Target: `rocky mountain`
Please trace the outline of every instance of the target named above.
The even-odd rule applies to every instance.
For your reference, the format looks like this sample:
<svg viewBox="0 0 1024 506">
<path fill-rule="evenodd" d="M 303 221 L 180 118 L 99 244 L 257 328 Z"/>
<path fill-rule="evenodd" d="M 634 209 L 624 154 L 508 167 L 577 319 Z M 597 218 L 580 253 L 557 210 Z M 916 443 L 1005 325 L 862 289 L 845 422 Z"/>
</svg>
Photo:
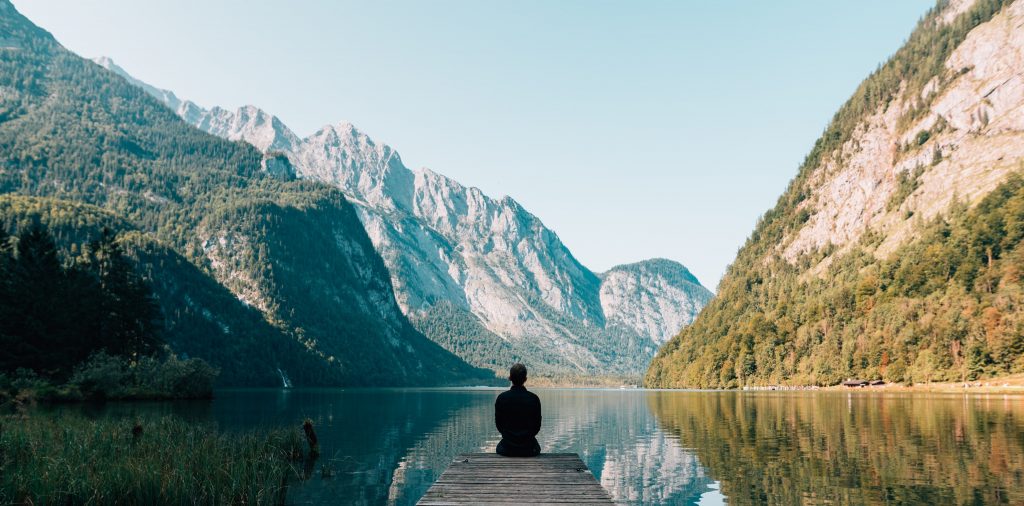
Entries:
<svg viewBox="0 0 1024 506">
<path fill-rule="evenodd" d="M 680 264 L 661 259 L 616 268 L 601 276 L 584 267 L 552 231 L 509 196 L 497 200 L 428 169 L 409 170 L 391 147 L 377 142 L 348 123 L 327 126 L 301 140 L 272 115 L 249 105 L 230 112 L 216 107 L 207 110 L 137 80 L 105 58 L 95 62 L 118 73 L 163 102 L 190 123 L 203 130 L 231 140 L 245 140 L 265 153 L 281 153 L 296 177 L 336 185 L 356 206 L 364 227 L 388 267 L 398 303 L 421 332 L 472 364 L 503 372 L 511 360 L 523 360 L 533 365 L 533 370 L 551 376 L 595 375 L 635 375 L 643 370 L 658 345 L 691 321 L 712 295 Z"/>
<path fill-rule="evenodd" d="M 68 255 L 105 225 L 124 234 L 130 253 L 153 284 L 165 320 L 165 339 L 176 352 L 205 358 L 221 369 L 225 384 L 279 385 L 285 373 L 298 385 L 403 385 L 477 381 L 484 376 L 413 329 L 395 301 L 387 270 L 358 219 L 355 209 L 336 188 L 310 181 L 292 181 L 275 169 L 289 164 L 273 153 L 265 156 L 247 143 L 228 141 L 193 128 L 151 96 L 112 73 L 64 49 L 51 35 L 20 15 L 8 0 L 0 0 L 0 185 L 2 226 L 14 231 L 35 220 L 49 225 Z M 191 110 L 169 93 L 160 99 Z M 214 111 L 208 117 L 211 125 L 216 124 Z M 255 126 L 261 119 L 244 119 Z"/>
<path fill-rule="evenodd" d="M 712 296 L 685 267 L 673 261 L 665 259 L 653 259 L 631 264 L 617 266 L 602 274 L 600 289 L 600 302 L 608 326 L 620 326 L 650 337 L 658 345 L 664 344 L 681 329 L 688 325 L 709 301 Z"/>
<path fill-rule="evenodd" d="M 719 286 L 718 298 L 686 329 L 660 350 L 645 379 L 648 386 L 735 386 L 770 383 L 833 384 L 848 377 L 881 378 L 891 381 L 959 380 L 1024 371 L 1024 318 L 1019 271 L 1024 254 L 1020 224 L 1024 214 L 1021 173 L 1024 168 L 1024 1 L 959 0 L 941 3 L 924 18 L 902 48 L 857 88 L 820 138 L 776 206 L 764 215 Z"/>
</svg>

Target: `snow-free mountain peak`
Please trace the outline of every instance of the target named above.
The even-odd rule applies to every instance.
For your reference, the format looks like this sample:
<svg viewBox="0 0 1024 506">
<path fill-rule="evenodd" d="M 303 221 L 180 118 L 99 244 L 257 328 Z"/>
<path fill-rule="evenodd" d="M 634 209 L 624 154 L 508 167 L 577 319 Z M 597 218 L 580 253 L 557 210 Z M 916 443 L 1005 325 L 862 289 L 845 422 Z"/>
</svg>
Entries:
<svg viewBox="0 0 1024 506">
<path fill-rule="evenodd" d="M 672 260 L 657 258 L 634 263 L 616 266 L 602 274 L 600 298 L 603 311 L 610 324 L 616 324 L 640 330 L 660 345 L 668 340 L 691 322 L 713 296 L 684 265 Z"/>
<path fill-rule="evenodd" d="M 634 375 L 642 371 L 658 345 L 690 322 L 711 295 L 677 262 L 668 267 L 660 260 L 617 268 L 600 277 L 581 264 L 553 231 L 508 195 L 495 199 L 432 170 L 407 168 L 396 151 L 344 121 L 326 126 L 299 140 L 276 118 L 257 108 L 186 110 L 179 106 L 176 111 L 193 125 L 224 138 L 246 140 L 264 152 L 281 151 L 299 177 L 325 182 L 340 188 L 357 206 L 361 221 L 389 269 L 398 303 L 418 328 L 429 337 L 473 364 L 502 371 L 510 360 L 526 360 L 539 373 L 549 375 Z M 172 95 L 148 85 L 143 88 L 173 108 Z"/>
</svg>

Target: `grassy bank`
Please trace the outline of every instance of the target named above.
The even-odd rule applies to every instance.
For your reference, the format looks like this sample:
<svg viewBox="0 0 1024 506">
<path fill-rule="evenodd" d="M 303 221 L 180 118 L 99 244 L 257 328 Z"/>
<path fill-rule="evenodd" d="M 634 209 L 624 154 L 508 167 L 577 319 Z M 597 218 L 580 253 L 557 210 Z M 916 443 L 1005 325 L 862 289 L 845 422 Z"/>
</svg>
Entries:
<svg viewBox="0 0 1024 506">
<path fill-rule="evenodd" d="M 265 433 L 223 434 L 211 426 L 194 425 L 173 417 L 145 418 L 139 421 L 120 419 L 91 420 L 78 416 L 33 415 L 0 417 L 0 504 L 284 504 L 287 477 L 292 473 L 291 461 L 303 453 L 298 431 L 273 431 Z"/>
</svg>

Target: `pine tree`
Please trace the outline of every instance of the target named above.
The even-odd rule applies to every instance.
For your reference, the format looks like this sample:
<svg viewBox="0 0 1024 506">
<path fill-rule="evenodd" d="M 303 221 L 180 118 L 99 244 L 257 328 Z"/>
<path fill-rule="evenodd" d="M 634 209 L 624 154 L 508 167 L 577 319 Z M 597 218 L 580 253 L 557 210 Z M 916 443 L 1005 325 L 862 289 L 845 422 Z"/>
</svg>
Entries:
<svg viewBox="0 0 1024 506">
<path fill-rule="evenodd" d="M 12 346 L 9 327 L 13 316 L 11 282 L 11 267 L 13 260 L 11 248 L 11 239 L 6 230 L 0 227 L 0 370 L 4 370 L 9 358 L 6 351 Z"/>
<path fill-rule="evenodd" d="M 91 244 L 91 266 L 99 279 L 102 295 L 100 313 L 100 344 L 109 354 L 135 356 L 153 354 L 160 345 L 159 332 L 160 324 L 159 309 L 152 295 L 149 285 L 139 277 L 110 230 L 104 227 L 99 239 Z"/>
<path fill-rule="evenodd" d="M 64 329 L 55 324 L 54 314 L 62 310 L 60 304 L 63 272 L 53 240 L 42 226 L 36 223 L 18 237 L 14 262 L 12 263 L 9 288 L 11 297 L 9 308 L 12 318 L 7 324 L 10 341 L 5 348 L 5 359 L 11 366 L 28 368 L 40 372 L 59 369 L 66 349 L 62 345 Z"/>
</svg>

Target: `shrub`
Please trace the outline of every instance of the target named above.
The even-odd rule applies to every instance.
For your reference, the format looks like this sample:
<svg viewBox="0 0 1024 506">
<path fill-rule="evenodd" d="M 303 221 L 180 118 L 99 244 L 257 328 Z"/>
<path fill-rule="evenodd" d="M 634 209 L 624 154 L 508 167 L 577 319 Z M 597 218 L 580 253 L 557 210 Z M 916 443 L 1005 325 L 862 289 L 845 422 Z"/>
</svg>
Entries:
<svg viewBox="0 0 1024 506">
<path fill-rule="evenodd" d="M 130 377 L 124 359 L 100 352 L 91 356 L 89 360 L 77 367 L 69 381 L 69 385 L 76 387 L 85 397 L 102 399 L 109 398 L 120 398 Z"/>
<path fill-rule="evenodd" d="M 99 352 L 77 368 L 69 381 L 69 387 L 80 392 L 83 397 L 94 399 L 130 399 L 205 398 L 212 397 L 214 380 L 219 372 L 201 359 L 180 360 L 172 354 L 163 360 L 152 357 L 142 357 L 135 361 Z"/>
<path fill-rule="evenodd" d="M 161 362 L 155 359 L 147 357 L 139 361 L 135 369 L 136 379 L 140 389 L 157 392 L 177 398 L 208 398 L 212 396 L 214 380 L 219 372 L 204 361 L 195 358 L 182 360 L 171 354 L 165 361 Z"/>
</svg>

